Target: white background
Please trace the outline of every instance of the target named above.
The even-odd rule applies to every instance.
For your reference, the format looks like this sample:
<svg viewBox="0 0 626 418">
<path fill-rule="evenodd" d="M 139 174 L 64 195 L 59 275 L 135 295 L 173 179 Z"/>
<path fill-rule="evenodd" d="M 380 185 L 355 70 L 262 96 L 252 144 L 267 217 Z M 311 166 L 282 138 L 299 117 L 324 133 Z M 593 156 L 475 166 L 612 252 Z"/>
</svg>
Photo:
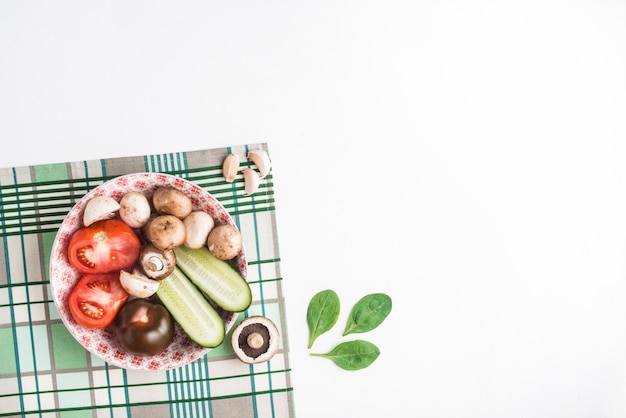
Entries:
<svg viewBox="0 0 626 418">
<path fill-rule="evenodd" d="M 274 165 L 278 223 L 288 313 L 296 407 L 298 418 L 339 417 L 547 417 L 626 417 L 626 285 L 626 2 L 618 0 L 540 1 L 193 1 L 1 1 L 0 6 L 0 166 L 10 166 L 189 150 L 268 141 Z M 327 287 L 338 291 L 344 307 L 339 323 L 344 323 L 349 307 L 367 292 L 387 292 L 394 300 L 393 312 L 378 329 L 363 337 L 379 345 L 382 355 L 369 369 L 346 373 L 327 360 L 308 356 L 305 311 L 312 294 Z M 341 337 L 338 329 L 317 339 L 314 352 L 330 349 Z"/>
</svg>

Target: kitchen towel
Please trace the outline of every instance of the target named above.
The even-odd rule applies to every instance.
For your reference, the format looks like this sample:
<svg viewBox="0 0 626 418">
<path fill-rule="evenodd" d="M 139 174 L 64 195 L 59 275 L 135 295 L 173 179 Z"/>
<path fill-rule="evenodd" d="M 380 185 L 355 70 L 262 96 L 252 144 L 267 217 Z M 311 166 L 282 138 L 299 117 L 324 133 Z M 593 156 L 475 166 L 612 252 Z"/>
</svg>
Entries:
<svg viewBox="0 0 626 418">
<path fill-rule="evenodd" d="M 233 183 L 227 183 L 222 176 L 222 162 L 229 153 L 239 154 L 242 169 L 254 164 L 245 157 L 251 148 L 269 151 L 267 142 L 229 147 L 152 155 L 124 157 L 0 169 L 0 417 L 137 417 L 290 418 L 295 417 L 284 297 L 280 263 L 272 172 L 261 180 L 259 191 L 251 195 L 245 195 L 241 170 Z M 264 315 L 278 326 L 280 337 L 279 352 L 270 361 L 255 365 L 244 364 L 235 357 L 229 343 L 230 332 L 224 343 L 196 361 L 171 370 L 151 371 L 126 370 L 107 363 L 83 348 L 66 329 L 52 300 L 49 278 L 49 257 L 56 233 L 66 214 L 85 193 L 114 177 L 139 172 L 158 172 L 179 176 L 196 184 L 214 196 L 232 216 L 245 238 L 248 267 L 247 279 L 253 292 L 253 304 L 237 318 L 237 322 L 251 315 Z"/>
</svg>

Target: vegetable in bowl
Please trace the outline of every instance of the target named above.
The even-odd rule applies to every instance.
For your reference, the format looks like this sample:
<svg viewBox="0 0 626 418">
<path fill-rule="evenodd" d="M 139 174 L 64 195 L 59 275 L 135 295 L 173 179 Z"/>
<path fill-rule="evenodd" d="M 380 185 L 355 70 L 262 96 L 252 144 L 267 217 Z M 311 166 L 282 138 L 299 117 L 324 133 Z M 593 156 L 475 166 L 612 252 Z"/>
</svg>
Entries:
<svg viewBox="0 0 626 418">
<path fill-rule="evenodd" d="M 68 213 L 59 229 L 53 245 L 50 262 L 50 281 L 53 299 L 63 322 L 74 338 L 90 352 L 110 363 L 123 368 L 142 370 L 164 370 L 184 365 L 204 355 L 210 348 L 197 343 L 190 338 L 177 322 L 175 325 L 175 332 L 173 340 L 161 354 L 156 356 L 132 354 L 121 345 L 112 324 L 103 328 L 89 328 L 78 323 L 73 317 L 68 305 L 69 295 L 83 274 L 69 262 L 68 252 L 70 239 L 78 231 L 86 227 L 82 221 L 82 215 L 88 202 L 98 196 L 107 196 L 119 201 L 127 194 L 132 192 L 140 193 L 150 201 L 156 189 L 164 186 L 173 187 L 185 193 L 191 200 L 193 210 L 206 212 L 214 220 L 215 225 L 228 224 L 235 226 L 233 219 L 219 202 L 210 194 L 191 182 L 178 177 L 159 173 L 138 173 L 117 177 L 104 183 L 81 198 Z M 240 252 L 227 262 L 245 281 L 247 270 L 247 260 L 243 246 Z M 219 309 L 219 316 L 226 333 L 233 325 L 237 316 L 236 312 Z M 141 232 L 142 227 L 130 227 L 138 238 L 142 246 L 148 242 Z M 136 272 L 132 266 L 123 270 L 132 275 Z M 121 222 L 119 211 L 112 217 Z M 136 296 L 130 295 L 128 301 L 133 300 Z M 83 256 L 88 255 L 90 250 L 85 250 Z M 156 300 L 154 295 L 145 297 Z"/>
</svg>

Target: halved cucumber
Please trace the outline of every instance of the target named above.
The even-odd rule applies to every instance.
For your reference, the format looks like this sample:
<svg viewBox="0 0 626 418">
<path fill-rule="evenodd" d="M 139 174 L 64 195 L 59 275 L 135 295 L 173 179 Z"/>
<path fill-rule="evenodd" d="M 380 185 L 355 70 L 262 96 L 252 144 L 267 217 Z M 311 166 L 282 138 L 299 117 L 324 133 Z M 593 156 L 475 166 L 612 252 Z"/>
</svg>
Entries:
<svg viewBox="0 0 626 418">
<path fill-rule="evenodd" d="M 193 283 L 206 293 L 209 298 L 224 310 L 234 312 L 242 312 L 250 306 L 252 299 L 251 289 L 247 282 L 238 271 L 225 261 L 217 258 L 211 254 L 207 247 L 202 247 L 198 249 L 190 249 L 181 245 L 175 249 L 177 266 L 182 270 Z"/>
<path fill-rule="evenodd" d="M 156 294 L 161 301 L 181 327 L 193 341 L 205 347 L 216 347 L 223 342 L 225 335 L 225 326 L 223 320 L 198 289 L 185 275 L 180 269 L 175 268 L 173 273 L 161 281 Z"/>
</svg>

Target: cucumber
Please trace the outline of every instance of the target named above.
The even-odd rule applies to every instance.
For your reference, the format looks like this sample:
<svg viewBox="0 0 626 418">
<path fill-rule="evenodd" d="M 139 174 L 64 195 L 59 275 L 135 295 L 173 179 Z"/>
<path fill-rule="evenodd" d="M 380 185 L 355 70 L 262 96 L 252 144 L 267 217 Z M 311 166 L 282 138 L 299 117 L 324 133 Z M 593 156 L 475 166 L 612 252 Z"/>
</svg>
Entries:
<svg viewBox="0 0 626 418">
<path fill-rule="evenodd" d="M 244 277 L 227 262 L 217 258 L 211 254 L 207 247 L 203 247 L 196 249 L 190 249 L 183 246 L 175 248 L 176 264 L 198 288 L 205 292 L 208 297 L 217 305 L 227 311 L 234 312 L 241 312 L 247 309 L 252 301 L 252 295 L 250 287 Z"/>
<path fill-rule="evenodd" d="M 166 308 L 192 340 L 204 347 L 216 347 L 222 343 L 225 337 L 225 326 L 222 318 L 197 288 L 185 275 L 180 269 L 175 268 L 173 273 L 166 278 L 161 280 L 156 294 Z"/>
</svg>

